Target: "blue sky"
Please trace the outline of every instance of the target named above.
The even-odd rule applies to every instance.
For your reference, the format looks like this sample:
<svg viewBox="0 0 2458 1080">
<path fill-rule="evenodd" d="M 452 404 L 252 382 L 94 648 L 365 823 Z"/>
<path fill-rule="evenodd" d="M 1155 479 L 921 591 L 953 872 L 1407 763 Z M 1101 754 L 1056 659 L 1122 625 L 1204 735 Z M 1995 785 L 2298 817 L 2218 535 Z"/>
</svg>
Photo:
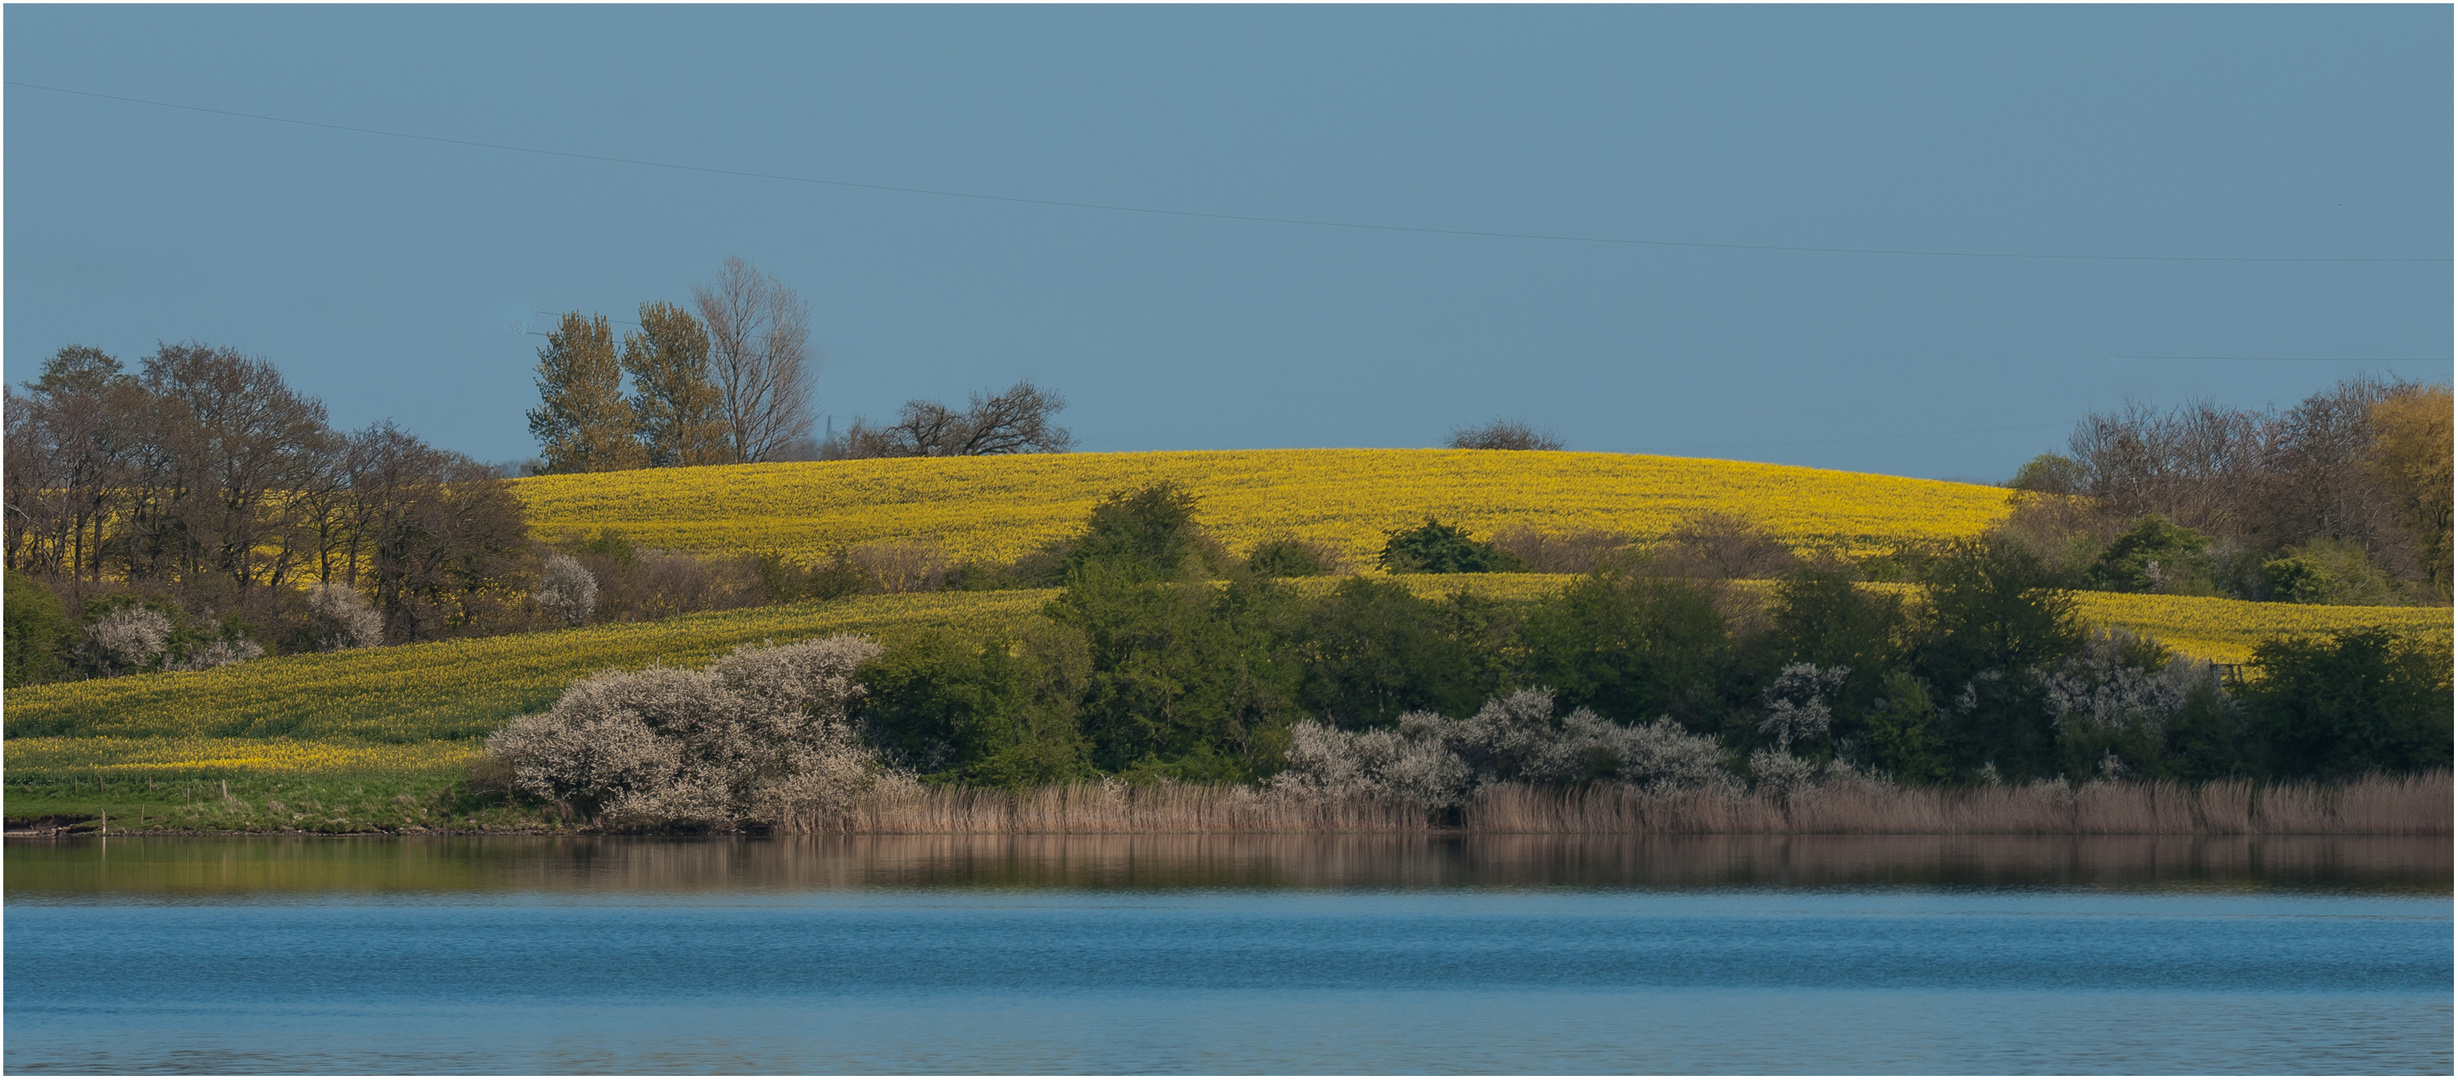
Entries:
<svg viewBox="0 0 2458 1080">
<path fill-rule="evenodd" d="M 72 341 L 137 360 L 159 341 L 202 340 L 269 358 L 348 428 L 389 417 L 438 444 L 494 461 L 528 456 L 538 313 L 578 308 L 626 318 L 646 299 L 676 300 L 739 254 L 811 302 L 819 414 L 889 416 L 901 402 L 1033 380 L 1064 393 L 1083 450 L 1432 445 L 1455 425 L 1511 415 L 1554 428 L 1575 449 L 1723 457 L 1994 481 L 2062 440 L 2077 418 L 2128 400 L 2285 403 L 2360 370 L 2447 380 L 2452 342 L 2452 16 L 2450 7 L 265 7 L 9 6 L 5 12 L 5 366 L 11 382 Z M 583 160 L 163 108 L 55 89 L 540 150 L 860 184 L 1223 215 L 1209 218 L 943 196 Z M 1837 249 L 2352 262 L 1966 257 L 1755 248 Z M 2433 358 L 2439 363 L 2143 359 L 2180 357 Z M 1290 219 L 1522 236 L 1330 227 L 1232 218 Z"/>
</svg>

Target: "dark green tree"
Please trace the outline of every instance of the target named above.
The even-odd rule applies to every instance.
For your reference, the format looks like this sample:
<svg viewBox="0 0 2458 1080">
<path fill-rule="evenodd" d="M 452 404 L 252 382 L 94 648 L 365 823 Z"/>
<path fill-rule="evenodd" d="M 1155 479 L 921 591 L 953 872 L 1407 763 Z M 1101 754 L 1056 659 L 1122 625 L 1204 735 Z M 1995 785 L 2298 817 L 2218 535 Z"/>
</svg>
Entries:
<svg viewBox="0 0 2458 1080">
<path fill-rule="evenodd" d="M 1409 710 L 1434 710 L 1454 717 L 1474 712 L 1486 699 L 1503 690 L 1500 649 L 1480 631 L 1489 624 L 1484 604 L 1463 593 L 1446 602 L 1420 599 L 1401 583 L 1353 576 L 1307 607 L 1296 647 L 1304 675 L 1298 697 L 1306 713 L 1352 729 L 1388 725 Z"/>
<path fill-rule="evenodd" d="M 2109 543 L 2086 574 L 2089 587 L 2103 591 L 2208 594 L 2213 588 L 2205 561 L 2212 540 L 2203 533 L 2178 526 L 2157 515 L 2146 515 L 2127 531 Z"/>
<path fill-rule="evenodd" d="M 1430 517 L 1417 528 L 1388 532 L 1386 545 L 1377 562 L 1382 568 L 1393 573 L 1477 573 L 1518 571 L 1526 568 L 1520 560 L 1490 543 L 1474 540 L 1463 528 L 1444 524 Z"/>
<path fill-rule="evenodd" d="M 37 579 L 10 569 L 5 576 L 5 592 L 0 598 L 5 607 L 5 627 L 0 629 L 5 649 L 5 673 L 0 678 L 0 686 L 18 687 L 62 680 L 70 675 L 65 657 L 74 644 L 73 627 L 64 605 L 53 591 Z"/>
<path fill-rule="evenodd" d="M 1207 578 L 1228 565 L 1226 554 L 1195 519 L 1196 496 L 1172 482 L 1164 481 L 1134 491 L 1113 493 L 1095 506 L 1083 531 L 1067 543 L 1059 568 L 1064 579 L 1095 573 L 1107 579 L 1129 582 L 1147 582 Z"/>
<path fill-rule="evenodd" d="M 2072 594 L 2060 588 L 2055 571 L 2029 550 L 2003 538 L 1954 541 L 1921 565 L 1923 594 L 1915 609 L 1914 670 L 1940 699 L 1941 740 L 1951 769 L 1966 775 L 1990 766 L 2009 778 L 2045 776 L 2057 772 L 2054 732 L 2037 668 L 2073 652 L 2083 641 Z"/>
<path fill-rule="evenodd" d="M 2261 674 L 2242 689 L 2248 727 L 2261 749 L 2264 771 L 2278 777 L 2348 778 L 2370 772 L 2407 773 L 2451 764 L 2452 716 L 2451 653 L 2377 627 L 2342 631 L 2326 639 L 2294 637 L 2265 641 L 2256 647 L 2251 663 Z"/>
<path fill-rule="evenodd" d="M 1727 680 L 1734 674 L 1734 642 L 1709 585 L 1686 580 L 1650 577 L 1609 570 L 1590 575 L 1528 612 L 1522 633 L 1525 652 L 1521 683 L 1554 687 L 1564 709 L 1586 706 L 1609 718 L 1643 723 L 1666 714 L 1696 729 L 1713 730 L 1726 719 Z"/>
</svg>

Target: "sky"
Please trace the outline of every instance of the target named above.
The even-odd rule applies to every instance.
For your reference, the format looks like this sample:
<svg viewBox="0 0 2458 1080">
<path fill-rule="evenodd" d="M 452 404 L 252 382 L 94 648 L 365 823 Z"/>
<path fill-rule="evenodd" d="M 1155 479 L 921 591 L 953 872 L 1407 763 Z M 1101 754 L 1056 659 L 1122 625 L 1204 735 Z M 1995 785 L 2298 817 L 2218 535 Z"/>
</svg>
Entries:
<svg viewBox="0 0 2458 1080">
<path fill-rule="evenodd" d="M 346 430 L 388 418 L 438 445 L 494 462 L 531 457 L 537 335 L 566 309 L 633 319 L 643 301 L 683 301 L 730 256 L 742 256 L 809 302 L 821 425 L 1029 380 L 1063 395 L 1080 450 L 1437 446 L 1455 427 L 1514 417 L 1554 430 L 1571 449 L 1729 458 L 1992 483 L 2062 443 L 2079 418 L 2129 402 L 2281 405 L 2363 372 L 2447 382 L 2452 352 L 2452 9 L 2448 6 L 1665 7 L 8 6 L 0 16 L 7 85 L 0 141 L 0 366 L 19 384 L 64 344 L 96 345 L 135 366 L 161 342 L 200 341 L 267 358 Z"/>
</svg>

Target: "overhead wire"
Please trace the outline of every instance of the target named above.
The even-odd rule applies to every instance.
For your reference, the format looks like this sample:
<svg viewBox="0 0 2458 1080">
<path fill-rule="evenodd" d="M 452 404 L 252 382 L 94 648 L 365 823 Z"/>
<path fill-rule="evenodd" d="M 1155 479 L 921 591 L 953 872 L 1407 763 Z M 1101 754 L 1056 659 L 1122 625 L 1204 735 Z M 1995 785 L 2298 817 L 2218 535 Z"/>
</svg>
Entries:
<svg viewBox="0 0 2458 1080">
<path fill-rule="evenodd" d="M 2446 264 L 2452 258 L 2231 256 L 2049 253 L 1900 248 L 1869 248 L 1690 241 L 1518 232 L 1255 215 L 1055 199 L 872 183 L 595 154 L 341 124 L 44 85 L 16 80 L 0 80 L 0 85 L 145 106 L 311 128 L 582 161 L 841 188 L 1062 208 L 1173 217 L 1369 231 L 1591 244 L 1770 252 L 1981 259 L 2201 263 L 2335 264 Z"/>
</svg>

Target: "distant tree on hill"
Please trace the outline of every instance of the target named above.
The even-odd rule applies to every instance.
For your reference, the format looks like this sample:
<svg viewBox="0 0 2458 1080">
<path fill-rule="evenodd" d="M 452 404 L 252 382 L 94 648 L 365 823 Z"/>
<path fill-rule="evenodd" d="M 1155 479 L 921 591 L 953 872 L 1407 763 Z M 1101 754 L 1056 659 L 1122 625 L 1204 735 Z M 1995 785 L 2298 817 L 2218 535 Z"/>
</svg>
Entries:
<svg viewBox="0 0 2458 1080">
<path fill-rule="evenodd" d="M 695 287 L 694 301 L 709 342 L 709 370 L 734 461 L 771 462 L 810 430 L 810 389 L 807 362 L 808 306 L 789 288 L 738 257 L 728 257 L 714 283 Z"/>
<path fill-rule="evenodd" d="M 663 302 L 648 302 L 639 307 L 641 331 L 625 334 L 621 367 L 631 377 L 634 393 L 629 400 L 650 467 L 722 464 L 735 460 L 719 392 L 709 375 L 709 339 L 701 323 L 682 309 Z"/>
<path fill-rule="evenodd" d="M 621 393 L 622 372 L 606 317 L 599 315 L 585 317 L 576 311 L 563 315 L 559 328 L 548 335 L 548 345 L 540 350 L 537 381 L 542 404 L 528 413 L 530 431 L 541 443 L 548 473 L 609 471 L 642 467 L 648 456 L 639 443 L 634 412 Z"/>
<path fill-rule="evenodd" d="M 1445 446 L 1454 449 L 1503 450 L 1562 450 L 1564 443 L 1550 431 L 1536 428 L 1520 420 L 1496 420 L 1481 427 L 1454 429 Z"/>
<path fill-rule="evenodd" d="M 1066 407 L 1064 397 L 1021 381 L 996 395 L 972 394 L 967 408 L 959 411 L 939 402 L 916 399 L 905 403 L 895 424 L 876 428 L 858 416 L 846 430 L 822 448 L 822 457 L 837 459 L 896 457 L 943 457 L 1066 452 L 1074 445 L 1070 431 L 1053 423 L 1055 415 Z"/>
</svg>

